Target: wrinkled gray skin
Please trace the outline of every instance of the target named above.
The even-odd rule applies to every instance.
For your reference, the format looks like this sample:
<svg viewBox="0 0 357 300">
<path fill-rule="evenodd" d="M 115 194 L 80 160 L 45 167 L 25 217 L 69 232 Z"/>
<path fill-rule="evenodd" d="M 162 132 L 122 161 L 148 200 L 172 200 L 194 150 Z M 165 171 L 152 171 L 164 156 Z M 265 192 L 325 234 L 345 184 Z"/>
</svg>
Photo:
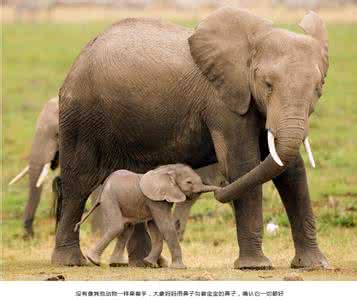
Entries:
<svg viewBox="0 0 357 300">
<path fill-rule="evenodd" d="M 321 17 L 310 11 L 299 24 L 306 34 L 299 34 L 271 26 L 271 22 L 245 11 L 224 6 L 207 16 L 194 31 L 167 22 L 145 19 L 127 19 L 116 23 L 87 44 L 72 66 L 60 90 L 60 144 L 63 199 L 64 205 L 56 236 L 56 244 L 52 257 L 53 264 L 79 265 L 86 263 L 80 249 L 78 233 L 73 232 L 73 227 L 81 218 L 87 197 L 113 170 L 124 169 L 144 173 L 156 166 L 179 162 L 185 163 L 196 169 L 218 161 L 222 173 L 231 184 L 214 194 L 222 202 L 233 201 L 239 247 L 239 257 L 233 265 L 237 268 L 271 268 L 271 263 L 262 250 L 263 219 L 262 214 L 262 183 L 272 180 L 279 191 L 290 221 L 295 249 L 295 255 L 291 267 L 328 267 L 328 262 L 317 245 L 314 214 L 312 210 L 304 163 L 299 152 L 300 145 L 308 134 L 308 118 L 313 111 L 320 96 L 328 68 L 328 51 L 327 32 Z M 138 224 L 128 244 L 129 261 L 138 266 L 151 248 L 143 226 Z M 267 148 L 267 129 L 272 133 L 277 155 Z M 277 154 L 283 164 L 278 163 Z"/>
<path fill-rule="evenodd" d="M 180 241 L 182 241 L 184 236 L 185 231 L 191 208 L 195 204 L 199 197 L 193 197 L 190 199 L 188 199 L 184 202 L 175 204 L 174 213 L 175 222 L 178 226 L 178 236 Z M 221 187 L 227 186 L 228 182 L 222 174 L 219 169 L 219 164 L 213 164 L 208 166 L 197 169 L 194 170 L 201 178 L 203 183 L 206 184 Z"/>
<path fill-rule="evenodd" d="M 143 175 L 124 170 L 119 170 L 110 175 L 106 180 L 99 200 L 105 227 L 104 233 L 96 245 L 88 251 L 87 258 L 96 265 L 100 265 L 100 257 L 104 250 L 113 239 L 117 237 L 117 243 L 110 261 L 110 265 L 125 265 L 124 251 L 126 244 L 133 232 L 135 223 L 147 222 L 147 227 L 151 238 L 152 246 L 151 251 L 144 261 L 147 266 L 158 267 L 158 260 L 162 252 L 163 240 L 167 242 L 172 258 L 171 268 L 186 268 L 182 260 L 182 256 L 174 221 L 171 211 L 173 203 L 184 203 L 186 199 L 199 197 L 199 193 L 217 191 L 218 187 L 203 184 L 201 178 L 190 167 L 180 164 L 175 164 L 160 167 Z"/>
</svg>

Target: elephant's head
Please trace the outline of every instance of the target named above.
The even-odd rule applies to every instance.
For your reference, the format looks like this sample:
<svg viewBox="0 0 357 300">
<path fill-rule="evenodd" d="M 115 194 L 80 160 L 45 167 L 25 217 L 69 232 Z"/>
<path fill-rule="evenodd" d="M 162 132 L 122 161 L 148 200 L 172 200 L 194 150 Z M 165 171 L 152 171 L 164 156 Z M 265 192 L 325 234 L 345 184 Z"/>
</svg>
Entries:
<svg viewBox="0 0 357 300">
<path fill-rule="evenodd" d="M 200 177 L 193 169 L 186 165 L 180 164 L 174 164 L 162 166 L 143 175 L 140 181 L 140 187 L 143 194 L 152 200 L 157 201 L 165 200 L 169 202 L 177 203 L 185 201 L 187 197 L 191 197 L 196 194 L 215 191 L 219 189 L 219 187 L 207 185 L 204 185 Z"/>
<path fill-rule="evenodd" d="M 239 115 L 244 116 L 253 103 L 266 118 L 266 125 L 270 155 L 261 164 L 217 194 L 218 199 L 225 202 L 234 199 L 238 194 L 242 193 L 279 175 L 298 154 L 300 144 L 304 142 L 308 152 L 311 163 L 314 167 L 314 163 L 308 139 L 308 117 L 312 112 L 322 92 L 322 88 L 328 68 L 328 45 L 326 28 L 322 20 L 316 13 L 312 12 L 306 15 L 299 25 L 305 31 L 306 35 L 294 33 L 286 30 L 274 28 L 271 22 L 256 16 L 246 11 L 229 8 L 222 8 L 210 15 L 198 25 L 195 32 L 189 39 L 190 50 L 194 60 L 204 75 L 211 81 L 218 91 L 222 99 L 230 109 Z"/>
<path fill-rule="evenodd" d="M 33 140 L 29 162 L 30 166 L 30 178 L 36 181 L 36 187 L 38 188 L 41 186 L 48 175 L 50 169 L 56 169 L 58 165 L 59 152 L 59 142 L 58 138 L 59 128 L 59 101 L 57 96 L 48 101 L 41 112 L 37 121 L 35 135 Z"/>
</svg>

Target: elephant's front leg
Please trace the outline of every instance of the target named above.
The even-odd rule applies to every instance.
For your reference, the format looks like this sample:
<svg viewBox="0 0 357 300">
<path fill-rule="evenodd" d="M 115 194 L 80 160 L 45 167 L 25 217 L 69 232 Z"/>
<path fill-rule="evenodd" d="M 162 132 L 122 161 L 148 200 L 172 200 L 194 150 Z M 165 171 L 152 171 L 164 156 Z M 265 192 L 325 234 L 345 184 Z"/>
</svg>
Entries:
<svg viewBox="0 0 357 300">
<path fill-rule="evenodd" d="M 254 109 L 250 109 L 245 116 L 240 116 L 231 112 L 221 113 L 225 110 L 220 108 L 221 114 L 221 118 L 217 120 L 217 114 L 208 124 L 214 144 L 217 156 L 222 172 L 231 183 L 257 166 L 260 162 L 259 133 L 259 121 L 257 113 Z M 262 247 L 263 219 L 262 214 L 262 187 L 258 186 L 245 193 L 242 197 L 233 201 L 236 220 L 237 237 L 239 246 L 239 257 L 234 264 L 234 268 L 245 269 L 266 269 L 271 268 L 271 261 L 263 254 Z"/>
<path fill-rule="evenodd" d="M 276 178 L 274 179 L 274 183 L 278 190 L 283 202 L 289 218 L 296 252 L 295 256 L 291 263 L 291 267 L 293 268 L 330 267 L 325 257 L 321 252 L 316 241 L 316 235 L 315 220 L 311 205 L 310 197 L 308 187 L 306 173 L 303 161 L 300 154 L 299 155 L 296 160 L 292 162 L 286 171 Z"/>
<path fill-rule="evenodd" d="M 171 205 L 165 201 L 149 201 L 148 205 L 152 214 L 153 219 L 158 229 L 163 236 L 168 246 L 171 256 L 171 268 L 182 269 L 186 268 L 182 260 L 182 251 L 179 242 L 176 230 L 174 223 L 174 219 L 171 213 Z M 152 242 L 156 242 L 156 245 L 153 245 L 153 247 L 159 246 L 156 240 Z M 158 252 L 158 250 L 153 248 L 154 252 Z M 162 239 L 159 236 L 158 240 Z"/>
<path fill-rule="evenodd" d="M 191 208 L 193 205 L 197 200 L 198 199 L 195 199 L 191 200 L 185 200 L 187 201 L 181 203 L 177 203 L 174 210 L 175 225 L 177 228 L 179 240 L 182 241 L 183 239 L 190 212 Z"/>
</svg>

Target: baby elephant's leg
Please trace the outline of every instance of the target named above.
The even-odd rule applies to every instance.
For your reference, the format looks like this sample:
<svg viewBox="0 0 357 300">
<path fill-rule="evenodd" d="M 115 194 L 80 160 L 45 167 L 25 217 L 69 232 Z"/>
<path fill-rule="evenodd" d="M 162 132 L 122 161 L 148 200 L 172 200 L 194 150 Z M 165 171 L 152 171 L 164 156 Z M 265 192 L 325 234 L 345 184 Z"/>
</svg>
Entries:
<svg viewBox="0 0 357 300">
<path fill-rule="evenodd" d="M 158 262 L 158 260 L 161 254 L 163 247 L 163 237 L 157 226 L 153 220 L 147 222 L 147 228 L 151 239 L 151 243 L 152 247 L 150 252 L 148 256 L 144 259 L 144 263 L 148 266 L 156 268 L 159 267 Z"/>
<path fill-rule="evenodd" d="M 128 260 L 125 258 L 124 253 L 125 247 L 132 234 L 134 230 L 134 226 L 132 224 L 128 224 L 125 228 L 121 235 L 117 237 L 117 241 L 109 262 L 110 267 L 115 267 L 128 266 Z"/>
<path fill-rule="evenodd" d="M 177 203 L 174 210 L 175 226 L 177 226 L 178 236 L 179 236 L 179 240 L 182 241 L 184 236 L 185 231 L 187 222 L 189 217 L 191 208 L 198 198 L 191 200 L 185 200 L 187 201 L 181 203 Z"/>
<path fill-rule="evenodd" d="M 124 225 L 121 211 L 117 202 L 112 199 L 106 197 L 109 195 L 104 194 L 102 197 L 102 202 L 101 206 L 102 208 L 103 218 L 105 221 L 105 231 L 103 235 L 96 245 L 88 251 L 87 257 L 92 263 L 99 266 L 100 264 L 100 258 L 102 254 L 111 241 L 116 237 L 122 234 L 124 229 Z"/>
<path fill-rule="evenodd" d="M 151 201 L 149 205 L 153 218 L 159 230 L 162 234 L 164 238 L 168 245 L 171 254 L 172 260 L 170 267 L 172 268 L 183 269 L 187 267 L 183 264 L 182 257 L 182 253 L 178 238 L 177 233 L 174 222 L 174 219 L 171 213 L 171 208 L 170 204 L 164 201 L 160 202 L 156 201 Z"/>
</svg>

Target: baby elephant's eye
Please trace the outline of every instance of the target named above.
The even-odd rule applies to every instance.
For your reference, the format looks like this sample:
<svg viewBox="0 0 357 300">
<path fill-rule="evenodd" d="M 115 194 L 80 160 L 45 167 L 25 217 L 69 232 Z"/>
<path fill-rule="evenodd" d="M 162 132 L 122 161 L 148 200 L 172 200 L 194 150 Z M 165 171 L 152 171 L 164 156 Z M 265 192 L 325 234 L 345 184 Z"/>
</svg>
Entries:
<svg viewBox="0 0 357 300">
<path fill-rule="evenodd" d="M 266 86 L 268 89 L 269 93 L 271 93 L 273 89 L 273 86 L 271 82 L 267 81 L 265 81 Z"/>
<path fill-rule="evenodd" d="M 189 180 L 185 183 L 189 184 L 192 184 L 192 181 Z"/>
</svg>

